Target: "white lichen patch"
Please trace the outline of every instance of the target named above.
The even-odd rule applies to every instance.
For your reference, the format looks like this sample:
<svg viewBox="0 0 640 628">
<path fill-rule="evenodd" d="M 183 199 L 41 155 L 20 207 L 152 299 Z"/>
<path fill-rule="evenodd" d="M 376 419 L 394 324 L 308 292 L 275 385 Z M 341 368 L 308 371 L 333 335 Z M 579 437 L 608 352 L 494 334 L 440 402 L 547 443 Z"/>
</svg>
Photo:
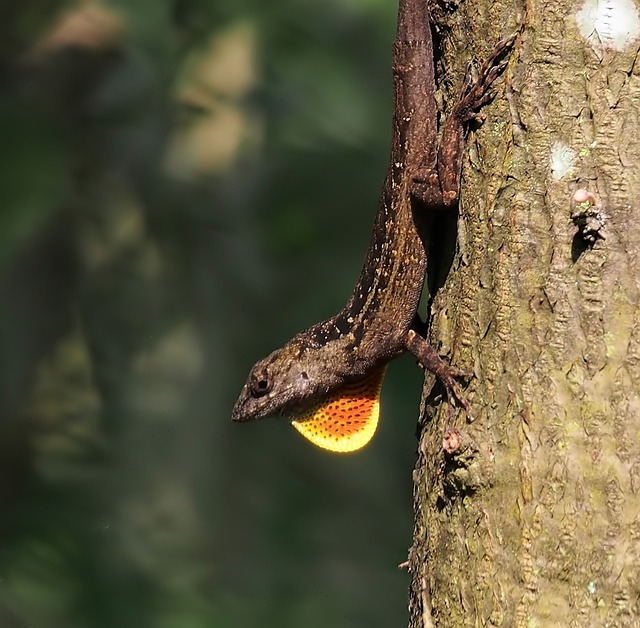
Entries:
<svg viewBox="0 0 640 628">
<path fill-rule="evenodd" d="M 640 36 L 640 19 L 637 8 L 633 0 L 587 0 L 575 16 L 580 33 L 595 47 L 602 47 L 617 50 L 622 50 L 631 42 Z"/>
<path fill-rule="evenodd" d="M 577 156 L 576 152 L 567 145 L 561 142 L 555 142 L 551 148 L 550 165 L 553 177 L 559 181 L 570 172 L 576 162 Z"/>
</svg>

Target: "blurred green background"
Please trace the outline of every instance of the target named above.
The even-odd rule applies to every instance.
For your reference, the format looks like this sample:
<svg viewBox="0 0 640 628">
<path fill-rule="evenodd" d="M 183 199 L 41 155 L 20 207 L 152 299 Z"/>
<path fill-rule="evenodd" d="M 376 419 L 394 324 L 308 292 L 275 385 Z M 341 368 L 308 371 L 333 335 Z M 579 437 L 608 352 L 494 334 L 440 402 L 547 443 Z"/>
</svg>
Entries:
<svg viewBox="0 0 640 628">
<path fill-rule="evenodd" d="M 236 426 L 230 422 L 230 410 L 252 364 L 304 327 L 336 312 L 344 303 L 360 271 L 386 166 L 391 116 L 391 49 L 397 6 L 394 0 L 121 0 L 106 1 L 2 0 L 0 7 L 0 356 L 0 628 L 388 627 L 405 625 L 408 575 L 396 566 L 406 559 L 412 528 L 411 484 L 421 373 L 407 357 L 394 362 L 384 387 L 381 426 L 371 445 L 361 452 L 341 457 L 315 449 L 281 419 Z"/>
</svg>

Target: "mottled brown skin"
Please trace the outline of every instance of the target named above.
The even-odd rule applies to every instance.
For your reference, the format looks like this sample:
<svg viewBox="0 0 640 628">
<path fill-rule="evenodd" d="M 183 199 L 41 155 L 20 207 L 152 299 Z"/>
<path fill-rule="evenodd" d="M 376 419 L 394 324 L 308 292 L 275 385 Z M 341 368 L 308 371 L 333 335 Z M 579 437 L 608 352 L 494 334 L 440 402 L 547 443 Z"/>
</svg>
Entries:
<svg viewBox="0 0 640 628">
<path fill-rule="evenodd" d="M 405 351 L 413 353 L 423 367 L 433 372 L 441 381 L 450 397 L 456 398 L 468 412 L 469 406 L 460 393 L 454 378 L 463 373 L 446 365 L 418 332 L 419 322 L 416 313 L 424 284 L 433 218 L 437 211 L 456 206 L 458 200 L 465 125 L 491 97 L 490 86 L 506 63 L 500 61 L 512 46 L 513 37 L 499 43 L 493 54 L 481 70 L 477 81 L 467 80 L 459 100 L 446 121 L 439 142 L 438 135 L 432 38 L 426 0 L 400 0 L 397 32 L 393 61 L 394 93 L 393 141 L 389 168 L 382 191 L 370 244 L 362 272 L 351 296 L 343 309 L 332 318 L 316 324 L 293 337 L 290 341 L 254 366 L 233 410 L 233 420 L 243 422 L 279 414 L 292 418 L 347 382 L 362 378 Z"/>
</svg>

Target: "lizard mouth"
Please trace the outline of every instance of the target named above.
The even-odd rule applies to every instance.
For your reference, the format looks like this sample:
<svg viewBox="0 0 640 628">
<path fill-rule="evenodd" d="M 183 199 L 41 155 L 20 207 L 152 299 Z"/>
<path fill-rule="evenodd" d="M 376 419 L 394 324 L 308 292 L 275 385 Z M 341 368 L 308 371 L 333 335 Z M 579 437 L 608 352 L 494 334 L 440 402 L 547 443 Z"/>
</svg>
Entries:
<svg viewBox="0 0 640 628">
<path fill-rule="evenodd" d="M 296 413 L 287 406 L 279 403 L 277 407 L 268 397 L 254 398 L 246 388 L 241 394 L 234 407 L 231 414 L 232 421 L 239 423 L 251 422 L 272 417 L 282 417 L 290 420 Z"/>
<path fill-rule="evenodd" d="M 250 399 L 245 389 L 243 391 L 240 397 L 236 402 L 233 408 L 231 415 L 232 421 L 240 423 L 247 422 L 254 420 L 257 418 L 259 408 L 255 408 L 252 412 L 250 408 Z"/>
</svg>

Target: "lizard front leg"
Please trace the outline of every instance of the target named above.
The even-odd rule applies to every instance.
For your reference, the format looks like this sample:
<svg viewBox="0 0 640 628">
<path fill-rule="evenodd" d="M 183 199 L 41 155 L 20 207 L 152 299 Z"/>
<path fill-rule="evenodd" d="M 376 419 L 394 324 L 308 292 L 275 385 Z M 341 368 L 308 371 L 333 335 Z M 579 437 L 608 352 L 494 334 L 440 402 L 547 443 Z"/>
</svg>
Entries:
<svg viewBox="0 0 640 628">
<path fill-rule="evenodd" d="M 464 140 L 467 123 L 477 117 L 481 108 L 494 97 L 492 84 L 505 68 L 508 60 L 507 56 L 514 44 L 517 32 L 497 44 L 492 53 L 481 68 L 477 80 L 473 81 L 471 75 L 471 66 L 468 67 L 464 85 L 461 95 L 445 122 L 438 148 L 437 163 L 423 166 L 413 173 L 410 190 L 413 198 L 431 208 L 446 208 L 455 206 L 459 198 L 460 183 Z"/>
<path fill-rule="evenodd" d="M 455 378 L 459 377 L 464 378 L 470 378 L 469 374 L 445 363 L 428 341 L 413 329 L 409 329 L 406 336 L 406 349 L 415 356 L 421 366 L 425 369 L 433 373 L 438 379 L 445 389 L 449 401 L 457 400 L 464 409 L 468 417 L 471 418 L 471 407 L 468 401 L 463 394 Z"/>
</svg>

